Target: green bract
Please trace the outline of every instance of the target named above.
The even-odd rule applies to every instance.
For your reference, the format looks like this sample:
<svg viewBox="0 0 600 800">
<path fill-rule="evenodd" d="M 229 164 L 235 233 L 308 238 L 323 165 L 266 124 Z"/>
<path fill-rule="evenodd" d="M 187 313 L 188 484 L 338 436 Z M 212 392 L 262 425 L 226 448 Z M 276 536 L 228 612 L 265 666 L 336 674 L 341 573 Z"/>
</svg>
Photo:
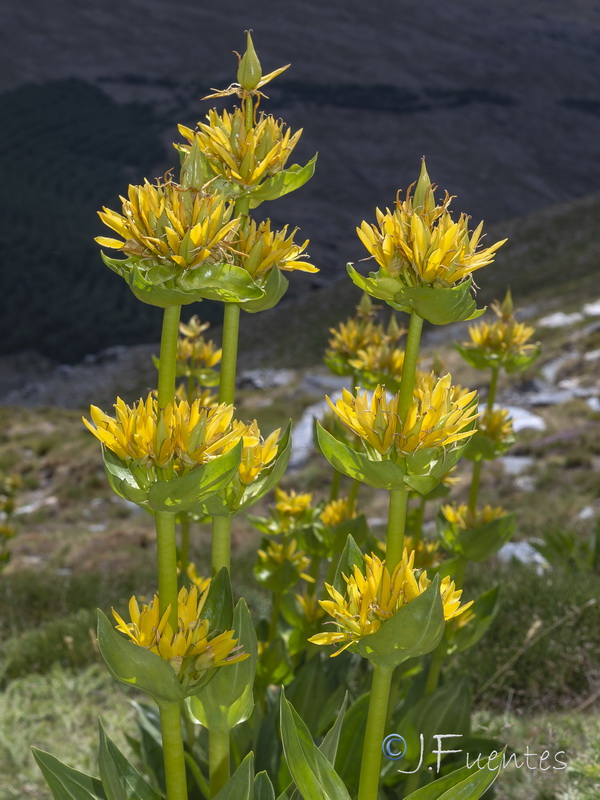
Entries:
<svg viewBox="0 0 600 800">
<path fill-rule="evenodd" d="M 165 481 L 156 475 L 156 470 L 148 470 L 145 466 L 122 460 L 104 445 L 102 451 L 106 474 L 110 485 L 117 495 L 150 511 L 178 513 L 194 509 L 232 481 L 237 472 L 243 449 L 243 442 L 241 439 L 236 446 L 226 453 L 215 458 L 204 465 L 196 467 L 186 474 Z"/>
<path fill-rule="evenodd" d="M 440 325 L 475 319 L 484 313 L 485 309 L 477 309 L 475 301 L 471 294 L 472 277 L 457 285 L 448 288 L 426 287 L 408 287 L 399 279 L 391 276 L 382 268 L 366 277 L 357 272 L 351 263 L 348 263 L 347 270 L 353 282 L 360 288 L 371 296 L 384 301 L 394 309 L 408 313 L 414 312 L 432 324 Z"/>
<path fill-rule="evenodd" d="M 496 369 L 500 367 L 510 374 L 526 370 L 538 357 L 541 351 L 541 346 L 537 345 L 531 353 L 525 354 L 504 353 L 485 351 L 475 346 L 467 346 L 454 343 L 454 347 L 469 365 L 479 370 Z"/>
<path fill-rule="evenodd" d="M 515 528 L 515 513 L 505 515 L 473 528 L 463 529 L 456 525 L 448 522 L 444 516 L 440 513 L 437 520 L 439 534 L 445 547 L 451 552 L 472 561 L 483 561 L 498 552 L 502 546 L 512 538 Z"/>
<path fill-rule="evenodd" d="M 500 441 L 487 435 L 482 430 L 477 430 L 468 441 L 463 454 L 465 458 L 475 461 L 480 459 L 487 460 L 493 460 L 504 454 L 515 443 L 515 436 L 513 435 L 504 437 L 502 441 Z"/>
<path fill-rule="evenodd" d="M 374 488 L 414 490 L 420 494 L 427 494 L 435 488 L 441 479 L 458 461 L 466 444 L 464 440 L 453 444 L 448 447 L 425 448 L 406 455 L 394 454 L 395 460 L 383 459 L 380 455 L 377 461 L 373 455 L 357 451 L 346 444 L 337 440 L 318 423 L 316 427 L 318 446 L 325 457 L 335 469 Z"/>
</svg>

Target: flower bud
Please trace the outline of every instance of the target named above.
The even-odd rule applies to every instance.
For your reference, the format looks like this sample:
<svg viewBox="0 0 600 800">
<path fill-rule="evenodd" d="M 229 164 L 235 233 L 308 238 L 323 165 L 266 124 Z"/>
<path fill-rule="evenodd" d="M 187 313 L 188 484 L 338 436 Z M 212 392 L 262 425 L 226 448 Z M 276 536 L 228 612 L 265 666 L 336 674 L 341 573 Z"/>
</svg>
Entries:
<svg viewBox="0 0 600 800">
<path fill-rule="evenodd" d="M 247 91 L 252 91 L 256 89 L 262 78 L 262 69 L 253 44 L 250 31 L 247 31 L 247 46 L 246 51 L 239 62 L 237 77 L 238 82 L 242 88 Z"/>
</svg>

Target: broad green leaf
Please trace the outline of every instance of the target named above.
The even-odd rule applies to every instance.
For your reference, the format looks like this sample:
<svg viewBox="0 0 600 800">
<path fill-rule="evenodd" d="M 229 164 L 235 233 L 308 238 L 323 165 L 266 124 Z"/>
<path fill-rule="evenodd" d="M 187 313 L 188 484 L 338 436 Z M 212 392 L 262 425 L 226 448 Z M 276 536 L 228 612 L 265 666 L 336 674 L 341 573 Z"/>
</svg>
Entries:
<svg viewBox="0 0 600 800">
<path fill-rule="evenodd" d="M 331 690 L 320 658 L 314 657 L 306 662 L 297 669 L 293 682 L 286 688 L 286 695 L 290 702 L 313 736 L 318 734 L 318 724 L 321 710 L 326 701 Z"/>
<path fill-rule="evenodd" d="M 229 482 L 237 471 L 243 450 L 243 441 L 240 439 L 236 446 L 223 455 L 217 457 L 206 464 L 195 468 L 185 475 L 166 481 L 157 481 L 151 487 L 148 493 L 148 502 L 155 511 L 163 511 L 175 513 L 189 511 Z"/>
<path fill-rule="evenodd" d="M 450 773 L 421 788 L 407 796 L 404 800 L 478 800 L 497 778 L 502 765 L 503 752 L 497 755 L 495 759 L 490 759 L 487 765 L 481 769 L 464 767 Z"/>
<path fill-rule="evenodd" d="M 182 687 L 171 665 L 155 653 L 128 640 L 117 631 L 102 611 L 98 610 L 98 625 L 97 632 L 99 649 L 111 674 L 118 680 L 126 684 L 132 685 L 152 695 L 157 701 L 178 702 L 182 700 L 184 695 Z"/>
<path fill-rule="evenodd" d="M 229 573 L 226 567 L 222 567 L 216 575 L 212 578 L 205 602 L 202 609 L 202 618 L 208 620 L 211 633 L 218 634 L 231 629 L 233 618 L 233 597 Z"/>
<path fill-rule="evenodd" d="M 453 650 L 460 652 L 467 650 L 477 643 L 487 631 L 496 615 L 499 607 L 499 586 L 495 586 L 478 597 L 467 611 L 468 615 L 475 614 L 474 618 L 458 629 L 452 634 L 452 640 Z"/>
<path fill-rule="evenodd" d="M 387 668 L 396 666 L 409 658 L 423 655 L 432 651 L 439 643 L 443 635 L 445 626 L 443 608 L 440 593 L 440 576 L 435 576 L 430 586 L 420 595 L 408 603 L 381 625 L 375 633 L 366 636 L 351 648 L 376 664 Z"/>
<path fill-rule="evenodd" d="M 347 586 L 343 576 L 350 577 L 354 571 L 354 566 L 358 566 L 360 570 L 364 573 L 365 567 L 365 560 L 362 552 L 351 535 L 348 535 L 345 546 L 338 563 L 333 583 L 334 588 L 343 595 Z"/>
<path fill-rule="evenodd" d="M 54 800 L 108 800 L 100 780 L 87 775 L 66 765 L 50 754 L 32 747 L 33 755 L 52 793 Z"/>
<path fill-rule="evenodd" d="M 259 287 L 245 269 L 228 263 L 224 263 L 203 267 L 185 270 L 177 283 L 185 292 L 194 293 L 200 298 L 225 302 L 243 303 L 260 300 L 264 295 L 264 290 Z"/>
<path fill-rule="evenodd" d="M 245 303 L 241 306 L 243 310 L 249 313 L 257 313 L 274 307 L 286 293 L 289 283 L 278 267 L 274 266 L 270 271 L 266 281 L 262 288 L 265 294 L 261 299 Z"/>
<path fill-rule="evenodd" d="M 255 776 L 254 783 L 254 800 L 275 800 L 275 792 L 269 776 L 265 771 L 261 771 Z"/>
<path fill-rule="evenodd" d="M 326 757 L 315 745 L 308 729 L 286 698 L 282 689 L 281 698 L 281 733 L 285 757 L 296 786 L 305 798 L 317 798 L 321 800 L 350 800 L 350 796 L 345 786 Z"/>
<path fill-rule="evenodd" d="M 119 750 L 107 735 L 100 720 L 99 725 L 99 765 L 101 780 L 107 796 L 107 800 L 161 800 L 161 796 L 150 786 Z"/>
<path fill-rule="evenodd" d="M 132 472 L 119 457 L 109 449 L 103 445 L 102 448 L 102 456 L 106 475 L 109 483 L 114 492 L 122 498 L 140 505 L 145 505 L 147 498 L 147 492 L 139 486 Z"/>
<path fill-rule="evenodd" d="M 335 765 L 342 727 L 348 704 L 348 692 L 345 692 L 344 700 L 333 725 L 326 734 L 323 739 L 319 748 L 333 766 Z"/>
<path fill-rule="evenodd" d="M 229 730 L 250 717 L 254 706 L 253 688 L 258 652 L 256 633 L 245 601 L 241 598 L 235 609 L 233 617 L 233 627 L 237 639 L 244 652 L 250 654 L 250 658 L 218 670 L 210 682 L 197 694 L 187 701 L 191 715 L 210 730 Z"/>
<path fill-rule="evenodd" d="M 472 277 L 456 286 L 445 288 L 423 287 L 403 287 L 396 297 L 401 303 L 406 304 L 420 316 L 433 324 L 442 325 L 461 321 L 472 320 L 484 313 L 485 309 L 477 309 L 476 303 L 471 294 Z"/>
<path fill-rule="evenodd" d="M 290 167 L 263 181 L 261 185 L 251 191 L 248 195 L 250 199 L 250 209 L 253 209 L 265 201 L 277 199 L 299 188 L 303 185 L 313 176 L 318 153 L 303 167 L 295 164 Z"/>
<path fill-rule="evenodd" d="M 347 786 L 356 791 L 358 789 L 363 743 L 369 704 L 369 693 L 365 693 L 353 702 L 346 713 L 341 731 L 340 739 L 336 759 L 336 770 Z"/>
<path fill-rule="evenodd" d="M 438 518 L 438 529 L 444 546 L 451 552 L 462 556 L 471 561 L 479 562 L 487 559 L 499 551 L 503 545 L 511 539 L 514 534 L 516 522 L 516 515 L 512 513 L 473 528 L 462 529 L 455 525 L 451 524 L 440 514 Z"/>
<path fill-rule="evenodd" d="M 253 800 L 254 794 L 254 756 L 251 751 L 244 759 L 233 775 L 224 787 L 214 796 L 214 800 Z"/>
</svg>

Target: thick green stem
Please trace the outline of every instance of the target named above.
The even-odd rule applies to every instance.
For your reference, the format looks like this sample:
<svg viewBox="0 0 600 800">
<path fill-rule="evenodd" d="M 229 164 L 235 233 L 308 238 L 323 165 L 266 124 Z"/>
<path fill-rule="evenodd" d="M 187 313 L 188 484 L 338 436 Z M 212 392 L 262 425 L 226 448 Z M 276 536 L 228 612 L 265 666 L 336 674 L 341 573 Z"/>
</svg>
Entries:
<svg viewBox="0 0 600 800">
<path fill-rule="evenodd" d="M 230 776 L 230 739 L 228 730 L 211 729 L 209 732 L 209 774 L 210 796 L 213 797 L 223 788 L 228 781 Z"/>
<path fill-rule="evenodd" d="M 341 480 L 341 474 L 338 470 L 334 469 L 331 485 L 330 492 L 329 501 L 337 500 L 339 492 Z"/>
<path fill-rule="evenodd" d="M 382 748 L 388 711 L 389 699 L 393 669 L 386 669 L 378 666 L 374 666 L 367 721 L 362 754 L 358 800 L 377 800 L 381 766 Z"/>
<path fill-rule="evenodd" d="M 423 534 L 423 525 L 426 500 L 424 496 L 419 497 L 419 504 L 416 510 L 412 545 L 415 551 L 422 540 Z"/>
<path fill-rule="evenodd" d="M 233 404 L 235 397 L 235 388 L 240 310 L 240 306 L 235 303 L 224 303 L 221 371 L 220 378 L 219 403 Z"/>
<path fill-rule="evenodd" d="M 187 800 L 187 792 L 185 762 L 181 722 L 181 708 L 179 703 L 160 703 L 160 719 L 161 725 L 166 785 L 166 800 Z"/>
<path fill-rule="evenodd" d="M 213 519 L 212 542 L 212 567 L 213 575 L 217 573 L 223 566 L 230 570 L 231 534 L 232 517 L 216 516 Z"/>
<path fill-rule="evenodd" d="M 402 489 L 394 489 L 390 491 L 390 495 L 386 541 L 386 556 L 385 560 L 387 568 L 391 573 L 402 557 L 404 545 L 404 538 L 409 492 Z"/>
<path fill-rule="evenodd" d="M 488 394 L 487 403 L 487 410 L 492 411 L 495 400 L 497 390 L 497 386 L 499 373 L 499 367 L 495 367 L 491 370 L 492 372 Z"/>
<path fill-rule="evenodd" d="M 356 507 L 356 502 L 359 489 L 361 484 L 359 480 L 355 478 L 352 483 L 350 489 L 348 496 L 348 509 L 349 515 L 352 515 Z"/>
<path fill-rule="evenodd" d="M 164 309 L 160 349 L 158 384 L 158 407 L 163 410 L 168 404 L 173 402 L 175 391 L 175 386 L 179 322 L 181 306 L 171 306 Z"/>
<path fill-rule="evenodd" d="M 475 513 L 477 505 L 478 495 L 480 483 L 483 460 L 480 458 L 473 462 L 473 466 L 471 482 L 469 494 L 468 508 L 471 513 Z"/>
<path fill-rule="evenodd" d="M 189 564 L 189 555 L 190 535 L 191 519 L 185 514 L 181 517 L 180 528 L 180 538 L 179 559 L 182 579 L 185 581 Z"/>
<path fill-rule="evenodd" d="M 420 341 L 423 324 L 423 318 L 412 311 L 407 335 L 399 394 L 398 410 L 398 414 L 401 420 L 405 419 L 408 411 L 412 403 L 418 358 Z"/>
<path fill-rule="evenodd" d="M 171 606 L 169 621 L 173 630 L 176 631 L 178 626 L 178 602 L 177 558 L 175 528 L 175 514 L 168 512 L 156 512 L 155 521 L 157 536 L 159 608 L 161 617 L 166 610 L 167 606 Z"/>
</svg>

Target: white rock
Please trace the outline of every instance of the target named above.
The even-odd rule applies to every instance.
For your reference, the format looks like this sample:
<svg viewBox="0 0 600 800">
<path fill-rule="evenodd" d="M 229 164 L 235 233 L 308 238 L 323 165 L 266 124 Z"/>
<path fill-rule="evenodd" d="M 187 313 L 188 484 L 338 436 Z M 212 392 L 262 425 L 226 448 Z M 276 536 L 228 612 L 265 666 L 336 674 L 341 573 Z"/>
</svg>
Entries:
<svg viewBox="0 0 600 800">
<path fill-rule="evenodd" d="M 326 400 L 323 400 L 306 408 L 302 416 L 293 428 L 292 437 L 292 451 L 289 463 L 289 468 L 296 469 L 302 467 L 308 460 L 313 449 L 314 445 L 313 435 L 315 419 L 321 421 L 329 410 L 329 406 Z M 331 400 L 335 403 L 342 396 L 339 392 L 331 396 Z"/>
<path fill-rule="evenodd" d="M 535 459 L 530 456 L 504 456 L 498 459 L 498 461 L 503 467 L 505 472 L 510 475 L 516 476 L 521 474 L 531 468 L 535 464 Z"/>
<path fill-rule="evenodd" d="M 505 406 L 509 412 L 513 422 L 513 428 L 515 432 L 527 429 L 541 431 L 545 431 L 547 427 L 545 420 L 540 416 L 531 412 L 516 406 Z"/>
<path fill-rule="evenodd" d="M 596 360 L 600 358 L 600 349 L 595 349 L 584 354 L 584 360 L 588 361 L 592 361 Z"/>
<path fill-rule="evenodd" d="M 582 313 L 578 312 L 574 312 L 569 314 L 559 311 L 541 318 L 538 322 L 539 326 L 550 328 L 560 328 L 569 326 L 581 321 L 584 318 Z"/>
<path fill-rule="evenodd" d="M 508 562 L 514 559 L 521 563 L 533 565 L 538 575 L 550 566 L 547 561 L 529 542 L 523 541 L 517 542 L 509 542 L 502 547 L 498 554 L 499 558 L 503 561 Z"/>
<path fill-rule="evenodd" d="M 577 514 L 577 519 L 582 520 L 587 520 L 595 518 L 596 514 L 596 511 L 593 506 L 586 506 Z"/>
<path fill-rule="evenodd" d="M 597 413 L 600 412 L 600 399 L 596 396 L 587 398 L 586 402 L 588 406 L 592 411 Z"/>
<path fill-rule="evenodd" d="M 593 302 L 585 304 L 582 309 L 584 314 L 588 316 L 600 316 L 600 299 Z"/>
</svg>

